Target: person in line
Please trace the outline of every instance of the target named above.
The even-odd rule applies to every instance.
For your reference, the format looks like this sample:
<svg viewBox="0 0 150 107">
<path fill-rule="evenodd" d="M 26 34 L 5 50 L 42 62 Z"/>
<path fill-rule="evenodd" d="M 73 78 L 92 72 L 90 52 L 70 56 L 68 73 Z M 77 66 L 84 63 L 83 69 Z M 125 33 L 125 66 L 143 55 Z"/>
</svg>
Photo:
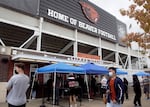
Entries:
<svg viewBox="0 0 150 107">
<path fill-rule="evenodd" d="M 148 76 L 146 76 L 145 78 L 144 76 L 143 83 L 143 87 L 144 93 L 146 97 L 146 99 L 150 99 L 149 94 L 149 88 L 150 88 L 149 84 L 150 82 Z"/>
<path fill-rule="evenodd" d="M 48 78 L 46 85 L 47 85 L 47 101 L 50 101 L 50 96 L 52 96 L 53 88 L 53 83 L 52 76 L 49 76 L 49 80 Z"/>
<path fill-rule="evenodd" d="M 61 86 L 61 76 L 60 78 L 57 74 L 55 86 L 55 101 L 54 105 L 59 105 L 59 99 L 60 95 L 59 97 L 59 91 L 61 90 L 59 90 Z M 52 83 L 54 84 L 54 82 Z M 54 86 L 55 85 L 53 85 L 53 86 Z"/>
<path fill-rule="evenodd" d="M 138 78 L 137 75 L 133 75 L 133 87 L 135 95 L 134 99 L 134 103 L 135 107 L 141 107 L 141 97 L 142 95 L 140 83 Z M 138 106 L 137 104 L 138 102 Z"/>
<path fill-rule="evenodd" d="M 9 107 L 25 107 L 26 105 L 27 100 L 26 96 L 26 92 L 29 86 L 29 78 L 28 76 L 24 74 L 24 71 L 25 67 L 23 63 L 16 63 L 15 65 L 15 69 L 18 74 L 12 76 L 8 82 L 7 88 L 8 92 L 7 98 L 8 106 Z"/>
<path fill-rule="evenodd" d="M 91 77 L 91 98 L 95 97 L 96 95 L 96 80 L 92 75 Z"/>
<path fill-rule="evenodd" d="M 126 78 L 123 78 L 124 88 L 125 96 L 127 100 L 128 98 L 128 82 Z"/>
<path fill-rule="evenodd" d="M 75 90 L 76 85 L 76 81 L 74 76 L 72 75 L 74 74 L 70 74 L 68 78 L 68 84 L 70 92 L 70 97 L 69 95 L 70 101 L 70 107 L 73 107 L 73 103 L 75 107 L 77 107 L 76 98 L 76 88 Z"/>
<path fill-rule="evenodd" d="M 35 77 L 34 83 L 31 81 L 31 84 L 33 84 L 33 90 L 32 90 L 32 99 L 35 99 L 37 94 L 37 92 L 39 87 L 39 82 L 37 77 Z M 32 86 L 32 85 L 31 85 Z"/>
<path fill-rule="evenodd" d="M 81 101 L 83 97 L 84 93 L 84 79 L 83 75 L 78 75 L 77 82 L 78 80 L 79 86 L 78 92 L 79 96 L 79 100 Z"/>
<path fill-rule="evenodd" d="M 95 76 L 96 84 L 96 91 L 99 95 L 100 94 L 100 90 L 101 86 L 100 88 L 101 81 L 98 75 Z"/>
<path fill-rule="evenodd" d="M 103 101 L 106 105 L 106 96 L 107 84 L 107 79 L 105 75 L 102 77 L 101 84 L 101 89 L 102 93 L 101 91 L 102 95 Z"/>
<path fill-rule="evenodd" d="M 107 93 L 106 91 L 107 95 L 107 102 L 106 107 L 122 107 L 122 106 L 124 99 L 124 86 L 122 80 L 118 77 L 116 75 L 116 68 L 112 67 L 110 67 L 109 70 L 109 77 L 110 77 L 107 83 L 108 88 L 107 86 Z"/>
</svg>

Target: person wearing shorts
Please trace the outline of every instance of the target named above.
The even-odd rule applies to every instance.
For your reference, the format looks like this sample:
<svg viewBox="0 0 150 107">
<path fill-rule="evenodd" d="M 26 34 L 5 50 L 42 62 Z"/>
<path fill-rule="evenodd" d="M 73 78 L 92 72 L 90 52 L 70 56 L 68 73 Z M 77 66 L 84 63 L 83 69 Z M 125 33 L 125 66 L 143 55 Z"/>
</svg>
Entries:
<svg viewBox="0 0 150 107">
<path fill-rule="evenodd" d="M 70 107 L 74 107 L 73 106 L 74 103 L 75 107 L 77 107 L 76 100 L 76 92 L 75 88 L 76 84 L 75 77 L 74 78 L 73 74 L 70 74 L 68 78 L 68 84 L 70 92 L 69 101 L 70 99 Z"/>
</svg>

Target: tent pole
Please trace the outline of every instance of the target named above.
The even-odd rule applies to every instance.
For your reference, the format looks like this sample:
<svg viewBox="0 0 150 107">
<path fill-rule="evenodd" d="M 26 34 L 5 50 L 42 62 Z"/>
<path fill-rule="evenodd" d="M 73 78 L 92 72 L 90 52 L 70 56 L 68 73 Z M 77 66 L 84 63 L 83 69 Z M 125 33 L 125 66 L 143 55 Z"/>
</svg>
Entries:
<svg viewBox="0 0 150 107">
<path fill-rule="evenodd" d="M 85 76 L 86 84 L 87 88 L 88 100 L 90 100 L 89 88 L 87 75 L 86 73 Z"/>
<path fill-rule="evenodd" d="M 31 99 L 33 90 L 35 78 L 36 76 L 36 71 L 34 74 L 32 83 L 31 88 L 29 99 L 30 101 Z"/>
<path fill-rule="evenodd" d="M 53 88 L 53 107 L 55 103 L 55 93 L 56 81 L 56 69 L 54 73 L 54 77 Z"/>
</svg>

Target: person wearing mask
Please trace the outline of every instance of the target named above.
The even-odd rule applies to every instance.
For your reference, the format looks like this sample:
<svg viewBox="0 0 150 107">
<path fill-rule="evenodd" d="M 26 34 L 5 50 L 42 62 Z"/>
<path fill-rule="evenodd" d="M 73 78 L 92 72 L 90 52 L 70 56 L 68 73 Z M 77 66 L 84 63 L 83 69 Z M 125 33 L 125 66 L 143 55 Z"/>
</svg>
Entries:
<svg viewBox="0 0 150 107">
<path fill-rule="evenodd" d="M 138 78 L 137 75 L 133 75 L 133 87 L 135 95 L 134 99 L 134 103 L 135 107 L 141 107 L 141 95 L 142 95 L 140 83 Z M 137 105 L 137 103 L 138 103 L 138 104 Z"/>
<path fill-rule="evenodd" d="M 128 82 L 126 78 L 123 78 L 124 88 L 125 96 L 127 100 L 128 98 Z"/>
<path fill-rule="evenodd" d="M 110 67 L 109 70 L 109 77 L 110 77 L 107 83 L 107 93 L 106 91 L 107 95 L 107 102 L 106 107 L 122 107 L 122 106 L 124 99 L 124 86 L 122 80 L 118 77 L 116 75 L 116 68 L 112 67 Z"/>
<path fill-rule="evenodd" d="M 26 92 L 29 86 L 29 78 L 28 76 L 24 74 L 24 71 L 25 67 L 23 63 L 16 63 L 15 66 L 15 70 L 17 74 L 12 76 L 8 82 L 7 88 L 8 92 L 7 98 L 8 106 L 9 107 L 25 107 L 26 105 L 27 100 L 26 96 Z"/>
</svg>

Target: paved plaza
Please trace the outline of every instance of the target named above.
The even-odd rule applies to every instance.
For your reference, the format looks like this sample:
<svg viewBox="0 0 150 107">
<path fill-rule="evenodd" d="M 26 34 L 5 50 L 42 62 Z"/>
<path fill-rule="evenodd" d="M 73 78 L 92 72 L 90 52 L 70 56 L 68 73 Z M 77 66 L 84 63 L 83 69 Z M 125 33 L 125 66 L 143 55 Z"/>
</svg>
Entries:
<svg viewBox="0 0 150 107">
<path fill-rule="evenodd" d="M 83 99 L 82 104 L 81 102 L 81 106 L 80 105 L 79 101 L 78 103 L 78 107 L 99 107 L 105 107 L 105 104 L 101 101 L 103 100 L 99 98 L 95 98 L 97 99 L 94 99 L 90 101 L 86 100 L 88 99 Z M 130 91 L 129 98 L 129 100 L 125 100 L 123 106 L 124 107 L 134 107 L 133 102 L 134 95 L 133 91 Z M 32 100 L 28 102 L 26 107 L 40 107 L 41 104 L 42 106 L 42 100 L 40 99 L 34 99 L 36 100 Z M 67 99 L 63 101 L 61 99 L 60 106 L 53 106 L 51 103 L 45 102 L 45 106 L 48 107 L 69 107 L 68 101 Z M 150 107 L 150 99 L 148 100 L 146 99 L 144 94 L 143 94 L 141 99 L 142 105 L 142 107 Z M 7 107 L 7 103 L 0 103 L 0 107 Z"/>
</svg>

